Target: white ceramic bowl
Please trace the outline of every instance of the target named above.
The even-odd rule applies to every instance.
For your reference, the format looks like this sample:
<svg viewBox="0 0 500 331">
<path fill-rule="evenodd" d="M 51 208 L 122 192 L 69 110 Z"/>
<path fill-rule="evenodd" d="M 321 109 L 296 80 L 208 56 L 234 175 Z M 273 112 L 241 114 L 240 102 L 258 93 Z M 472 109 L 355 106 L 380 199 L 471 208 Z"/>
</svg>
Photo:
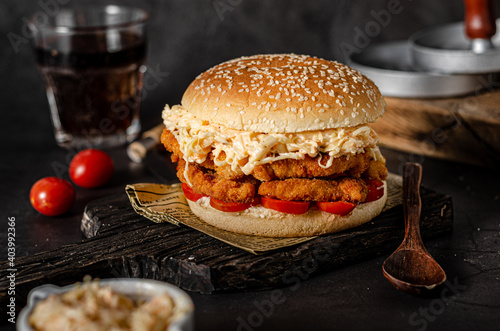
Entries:
<svg viewBox="0 0 500 331">
<path fill-rule="evenodd" d="M 128 296 L 134 299 L 148 299 L 160 294 L 167 293 L 173 300 L 175 304 L 175 309 L 173 321 L 168 327 L 167 331 L 190 331 L 194 330 L 194 305 L 189 295 L 179 288 L 170 284 L 158 281 L 146 279 L 122 278 L 104 279 L 99 280 L 100 285 L 106 286 L 109 285 L 114 291 Z M 77 284 L 61 287 L 51 284 L 47 284 L 35 288 L 31 290 L 28 296 L 27 305 L 20 313 L 17 323 L 17 331 L 33 331 L 33 328 L 29 325 L 28 318 L 37 303 L 45 299 L 51 294 L 58 294 L 66 292 L 74 288 Z"/>
</svg>

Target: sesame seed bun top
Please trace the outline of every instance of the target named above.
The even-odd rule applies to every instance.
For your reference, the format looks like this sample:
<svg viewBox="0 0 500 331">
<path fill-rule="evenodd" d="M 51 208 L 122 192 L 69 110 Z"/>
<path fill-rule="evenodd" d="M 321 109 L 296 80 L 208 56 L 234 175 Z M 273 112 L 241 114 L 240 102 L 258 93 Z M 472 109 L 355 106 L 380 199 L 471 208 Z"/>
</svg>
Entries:
<svg viewBox="0 0 500 331">
<path fill-rule="evenodd" d="M 190 85 L 183 95 L 182 106 L 195 116 L 208 121 L 213 125 L 221 125 L 230 129 L 269 133 L 289 133 L 355 126 L 375 121 L 385 111 L 385 102 L 378 89 L 373 82 L 355 70 L 337 62 L 304 55 L 285 54 L 257 55 L 234 59 L 220 64 L 199 75 Z"/>
</svg>

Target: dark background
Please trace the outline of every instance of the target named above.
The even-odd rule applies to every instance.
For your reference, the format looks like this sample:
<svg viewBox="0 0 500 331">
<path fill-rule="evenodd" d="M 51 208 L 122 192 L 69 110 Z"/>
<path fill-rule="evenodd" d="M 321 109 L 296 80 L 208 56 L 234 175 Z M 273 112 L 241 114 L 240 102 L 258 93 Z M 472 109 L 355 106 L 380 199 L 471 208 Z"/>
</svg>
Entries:
<svg viewBox="0 0 500 331">
<path fill-rule="evenodd" d="M 373 15 L 396 5 L 400 12 L 391 16 L 385 27 L 369 38 L 367 44 L 408 38 L 415 31 L 438 24 L 461 20 L 463 16 L 463 5 L 461 0 L 390 1 L 256 0 L 148 0 L 144 1 L 108 1 L 112 3 L 139 6 L 150 12 L 148 73 L 152 88 L 147 90 L 142 109 L 144 129 L 161 122 L 160 115 L 165 104 L 179 104 L 184 89 L 199 73 L 225 60 L 244 55 L 286 52 L 304 53 L 341 61 L 347 60 L 340 45 L 356 45 L 360 33 L 375 19 Z M 147 175 L 142 166 L 128 162 L 123 149 L 109 151 L 119 161 L 113 180 L 100 190 L 77 189 L 77 202 L 68 215 L 56 218 L 43 217 L 31 208 L 28 198 L 30 186 L 40 177 L 60 175 L 67 178 L 67 166 L 75 152 L 60 149 L 55 144 L 43 82 L 37 70 L 29 43 L 19 45 L 17 52 L 8 39 L 14 34 L 22 38 L 26 19 L 34 13 L 45 10 L 41 4 L 68 2 L 64 0 L 29 1 L 0 0 L 0 211 L 2 216 L 0 232 L 5 234 L 7 217 L 16 216 L 16 252 L 19 257 L 83 240 L 79 228 L 83 207 L 91 200 L 105 195 L 123 193 L 124 184 L 155 179 Z M 445 310 L 428 323 L 428 329 L 479 330 L 496 330 L 500 322 L 499 257 L 499 181 L 497 171 L 437 160 L 388 150 L 384 150 L 390 172 L 400 173 L 404 162 L 414 159 L 424 163 L 424 185 L 454 197 L 454 234 L 425 243 L 428 249 L 444 267 L 451 281 L 457 280 L 467 288 L 447 304 Z M 432 300 L 413 297 L 395 290 L 382 276 L 381 267 L 385 257 L 380 257 L 325 274 L 303 282 L 298 290 L 286 288 L 286 303 L 277 306 L 271 318 L 267 318 L 260 329 L 418 329 L 418 325 L 408 323 L 411 314 L 430 307 Z M 269 299 L 269 291 L 221 294 L 210 296 L 190 293 L 196 305 L 197 329 L 237 329 L 239 317 L 246 319 L 254 312 L 257 304 Z M 0 260 L 6 260 L 6 239 L 1 236 Z M 6 323 L 6 316 L 1 316 L 0 325 Z M 495 0 L 499 17 L 500 2 Z M 218 14 L 216 7 L 226 9 Z"/>
<path fill-rule="evenodd" d="M 144 128 L 160 122 L 160 113 L 165 103 L 178 104 L 184 90 L 196 75 L 214 65 L 235 57 L 260 53 L 298 53 L 316 55 L 324 58 L 345 61 L 345 54 L 340 47 L 342 43 L 355 46 L 356 29 L 363 31 L 368 23 L 375 20 L 373 12 L 378 13 L 392 6 L 398 7 L 398 14 L 391 15 L 379 32 L 368 38 L 370 43 L 408 38 L 411 33 L 428 26 L 463 19 L 463 5 L 461 0 L 391 1 L 273 0 L 260 1 L 254 0 L 176 0 L 110 1 L 110 3 L 143 7 L 151 13 L 149 32 L 150 38 L 148 64 L 155 72 L 161 72 L 159 85 L 153 80 L 143 104 Z M 38 12 L 47 12 L 42 4 L 77 3 L 89 4 L 93 1 L 47 0 L 35 1 L 1 0 L 0 5 L 0 84 L 2 119 L 0 126 L 2 150 L 9 149 L 7 141 L 13 138 L 24 140 L 26 130 L 37 132 L 37 143 L 53 144 L 48 106 L 41 78 L 37 71 L 29 42 L 19 45 L 17 53 L 9 40 L 13 33 L 22 38 L 26 20 Z M 15 107 L 22 108 L 22 112 L 10 112 Z"/>
</svg>

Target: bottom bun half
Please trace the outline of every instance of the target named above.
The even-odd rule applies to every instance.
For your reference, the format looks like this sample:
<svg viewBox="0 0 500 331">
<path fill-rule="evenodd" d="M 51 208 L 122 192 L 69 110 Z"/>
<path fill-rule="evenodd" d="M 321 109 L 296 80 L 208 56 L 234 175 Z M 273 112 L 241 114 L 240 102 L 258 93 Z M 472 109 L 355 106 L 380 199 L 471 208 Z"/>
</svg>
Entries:
<svg viewBox="0 0 500 331">
<path fill-rule="evenodd" d="M 378 200 L 366 203 L 359 204 L 350 214 L 342 216 L 321 211 L 315 205 L 309 209 L 307 213 L 299 215 L 289 214 L 265 208 L 260 205 L 248 209 L 242 212 L 222 212 L 211 207 L 208 197 L 201 198 L 196 202 L 187 200 L 191 209 L 194 214 L 207 223 L 221 229 L 242 234 L 270 237 L 301 237 L 318 235 L 337 232 L 358 226 L 371 220 L 379 214 L 380 214 L 385 205 L 387 198 L 387 185 L 384 181 L 384 196 Z"/>
</svg>

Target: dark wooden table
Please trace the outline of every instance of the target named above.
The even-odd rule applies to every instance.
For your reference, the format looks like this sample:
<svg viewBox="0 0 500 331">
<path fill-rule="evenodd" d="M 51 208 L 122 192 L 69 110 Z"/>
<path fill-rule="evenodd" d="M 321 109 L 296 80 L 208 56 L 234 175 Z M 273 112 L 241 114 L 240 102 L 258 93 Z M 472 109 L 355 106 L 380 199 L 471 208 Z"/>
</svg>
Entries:
<svg viewBox="0 0 500 331">
<path fill-rule="evenodd" d="M 311 278 L 307 274 L 302 278 L 297 275 L 291 286 L 274 290 L 241 292 L 207 295 L 190 293 L 196 307 L 196 325 L 198 330 L 213 329 L 264 330 L 287 329 L 296 330 L 314 327 L 314 329 L 422 329 L 490 330 L 497 329 L 500 321 L 500 177 L 495 170 L 463 165 L 384 149 L 390 171 L 401 174 L 403 163 L 409 160 L 422 162 L 424 167 L 423 185 L 452 196 L 454 208 L 453 233 L 426 242 L 427 248 L 448 273 L 449 285 L 431 298 L 419 298 L 395 290 L 383 276 L 381 266 L 386 256 L 382 256 L 336 270 Z M 122 193 L 127 183 L 160 180 L 143 165 L 130 163 L 123 147 L 109 151 L 116 163 L 116 171 L 110 183 L 100 189 L 90 190 L 77 188 L 77 202 L 67 216 L 52 218 L 44 217 L 31 208 L 28 197 L 30 187 L 38 178 L 61 174 L 67 178 L 67 162 L 72 153 L 55 146 L 50 132 L 37 132 L 35 127 L 2 147 L 0 206 L 4 220 L 0 224 L 0 260 L 7 260 L 7 217 L 15 217 L 16 253 L 18 257 L 58 248 L 65 244 L 78 242 L 84 239 L 80 231 L 80 222 L 84 206 L 93 199 Z M 8 326 L 7 317 L 3 316 L 0 324 Z"/>
<path fill-rule="evenodd" d="M 436 297 L 419 298 L 398 291 L 382 276 L 382 263 L 389 254 L 351 265 L 313 277 L 296 275 L 290 286 L 273 290 L 226 293 L 208 295 L 189 293 L 196 306 L 195 320 L 197 330 L 464 330 L 498 330 L 500 323 L 500 177 L 497 171 L 383 149 L 390 171 L 401 174 L 405 161 L 418 161 L 424 165 L 423 185 L 453 197 L 454 220 L 452 233 L 425 242 L 427 248 L 447 272 L 449 283 Z M 373 19 L 373 15 L 387 6 L 382 2 L 348 1 L 274 1 L 258 7 L 256 1 L 244 1 L 224 13 L 226 20 L 218 18 L 213 1 L 164 1 L 148 0 L 140 3 L 152 12 L 150 65 L 156 74 L 143 104 L 142 116 L 146 129 L 158 123 L 163 105 L 179 103 L 182 92 L 196 75 L 210 66 L 232 57 L 257 53 L 290 51 L 315 54 L 327 57 L 342 55 L 340 41 L 352 45 L 358 27 L 365 28 Z M 27 39 L 15 51 L 7 34 L 23 35 L 26 18 L 51 1 L 1 1 L 0 76 L 0 215 L 0 262 L 7 259 L 7 238 L 8 218 L 15 218 L 16 258 L 55 249 L 85 240 L 79 228 L 84 206 L 95 199 L 123 193 L 125 184 L 159 180 L 144 166 L 129 162 L 124 147 L 110 151 L 118 168 L 109 184 L 97 190 L 77 189 L 77 202 L 65 217 L 48 218 L 38 214 L 30 205 L 28 195 L 32 184 L 41 177 L 61 175 L 67 179 L 67 168 L 73 152 L 58 148 L 54 142 L 45 92 Z M 401 1 L 405 11 L 393 17 L 391 24 L 372 42 L 405 38 L 421 28 L 460 19 L 463 14 L 458 1 Z M 7 320 L 9 316 L 2 314 L 0 318 L 0 330 L 15 328 Z"/>
</svg>

